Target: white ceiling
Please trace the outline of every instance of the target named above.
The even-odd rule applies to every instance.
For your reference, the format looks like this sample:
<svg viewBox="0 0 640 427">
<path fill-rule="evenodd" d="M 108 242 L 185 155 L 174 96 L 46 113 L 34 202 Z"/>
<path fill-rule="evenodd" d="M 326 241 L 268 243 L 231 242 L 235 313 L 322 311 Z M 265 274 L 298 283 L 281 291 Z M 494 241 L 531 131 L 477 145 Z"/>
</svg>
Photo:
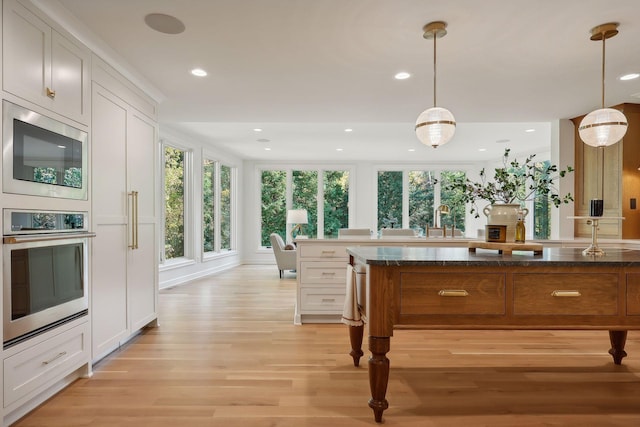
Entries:
<svg viewBox="0 0 640 427">
<path fill-rule="evenodd" d="M 478 160 L 498 157 L 506 145 L 518 153 L 548 146 L 551 120 L 578 116 L 600 107 L 602 43 L 588 40 L 591 27 L 610 21 L 620 22 L 620 35 L 607 41 L 606 105 L 640 101 L 640 79 L 624 82 L 617 79 L 619 75 L 640 70 L 640 1 L 636 0 L 199 0 L 58 0 L 161 93 L 160 124 L 203 138 L 246 159 L 333 161 L 348 160 L 443 162 Z M 438 40 L 438 105 L 450 109 L 459 122 L 452 142 L 435 150 L 419 144 L 412 129 L 419 113 L 433 104 L 433 44 L 422 37 L 422 26 L 437 19 L 448 22 L 448 36 Z M 186 32 L 173 36 L 151 30 L 143 21 L 148 13 L 168 13 L 186 24 Z M 193 67 L 205 68 L 210 75 L 199 79 L 188 74 Z M 411 72 L 412 78 L 399 82 L 392 77 L 399 71 Z M 44 5 L 57 0 L 33 0 Z M 532 133 L 523 132 L 527 128 L 538 129 Z"/>
</svg>

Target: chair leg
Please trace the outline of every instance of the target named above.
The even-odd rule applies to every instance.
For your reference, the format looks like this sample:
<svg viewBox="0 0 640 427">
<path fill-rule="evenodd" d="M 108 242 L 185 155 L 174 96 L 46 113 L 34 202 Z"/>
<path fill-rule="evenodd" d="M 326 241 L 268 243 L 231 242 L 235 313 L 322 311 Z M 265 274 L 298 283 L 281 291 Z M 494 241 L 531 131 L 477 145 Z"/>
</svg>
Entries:
<svg viewBox="0 0 640 427">
<path fill-rule="evenodd" d="M 281 280 L 283 275 L 283 270 L 279 270 L 279 276 Z"/>
</svg>

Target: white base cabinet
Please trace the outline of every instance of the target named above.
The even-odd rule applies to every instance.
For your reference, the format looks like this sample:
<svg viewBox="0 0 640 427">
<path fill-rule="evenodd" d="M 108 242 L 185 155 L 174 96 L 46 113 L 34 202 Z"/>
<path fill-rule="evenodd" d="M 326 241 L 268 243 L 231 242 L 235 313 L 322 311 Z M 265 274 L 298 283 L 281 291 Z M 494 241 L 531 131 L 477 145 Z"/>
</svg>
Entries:
<svg viewBox="0 0 640 427">
<path fill-rule="evenodd" d="M 53 394 L 81 376 L 91 376 L 90 352 L 90 329 L 88 317 L 84 317 L 60 326 L 29 340 L 4 350 L 3 355 L 3 399 L 4 417 L 3 424 L 8 425 L 36 407 Z"/>
</svg>

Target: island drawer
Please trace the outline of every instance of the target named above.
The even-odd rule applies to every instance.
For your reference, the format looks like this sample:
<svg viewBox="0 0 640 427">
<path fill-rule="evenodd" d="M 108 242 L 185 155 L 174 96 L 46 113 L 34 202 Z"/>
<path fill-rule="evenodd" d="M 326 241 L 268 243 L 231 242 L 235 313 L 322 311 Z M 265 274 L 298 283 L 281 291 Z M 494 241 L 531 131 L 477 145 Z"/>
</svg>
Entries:
<svg viewBox="0 0 640 427">
<path fill-rule="evenodd" d="M 619 275 L 614 273 L 569 273 L 547 273 L 541 274 L 531 273 L 513 274 L 514 298 L 514 315 L 618 315 L 618 295 Z"/>
<path fill-rule="evenodd" d="M 400 283 L 400 315 L 428 315 L 451 314 L 476 315 L 505 315 L 505 275 L 500 273 L 461 273 L 463 274 L 406 272 L 401 274 Z"/>
<path fill-rule="evenodd" d="M 301 284 L 341 284 L 345 285 L 346 282 L 347 262 L 303 262 L 301 264 Z"/>
<path fill-rule="evenodd" d="M 313 312 L 318 313 L 337 314 L 341 315 L 344 307 L 345 294 L 344 287 L 335 287 L 329 288 L 325 287 L 323 288 L 302 288 L 300 293 L 301 303 L 301 309 L 308 313 Z"/>
<path fill-rule="evenodd" d="M 345 246 L 323 245 L 301 245 L 299 249 L 300 251 L 299 256 L 302 258 L 336 258 L 345 260 L 345 263 L 348 259 L 348 257 Z"/>
</svg>

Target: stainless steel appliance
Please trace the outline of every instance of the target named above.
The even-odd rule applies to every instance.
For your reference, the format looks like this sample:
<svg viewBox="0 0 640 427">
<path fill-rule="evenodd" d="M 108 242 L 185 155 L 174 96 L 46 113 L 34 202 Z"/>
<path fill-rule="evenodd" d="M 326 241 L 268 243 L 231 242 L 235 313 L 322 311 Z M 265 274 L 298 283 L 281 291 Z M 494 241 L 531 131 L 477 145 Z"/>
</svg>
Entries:
<svg viewBox="0 0 640 427">
<path fill-rule="evenodd" d="M 19 106 L 3 100 L 3 192 L 8 193 L 61 198 L 83 200 L 87 200 L 88 174 L 87 164 L 88 136 L 86 132 Z"/>
<path fill-rule="evenodd" d="M 88 311 L 88 239 L 95 235 L 88 231 L 87 212 L 33 211 L 10 209 L 4 209 L 3 246 L 3 340 L 5 348 L 70 320 L 86 315 Z"/>
</svg>

